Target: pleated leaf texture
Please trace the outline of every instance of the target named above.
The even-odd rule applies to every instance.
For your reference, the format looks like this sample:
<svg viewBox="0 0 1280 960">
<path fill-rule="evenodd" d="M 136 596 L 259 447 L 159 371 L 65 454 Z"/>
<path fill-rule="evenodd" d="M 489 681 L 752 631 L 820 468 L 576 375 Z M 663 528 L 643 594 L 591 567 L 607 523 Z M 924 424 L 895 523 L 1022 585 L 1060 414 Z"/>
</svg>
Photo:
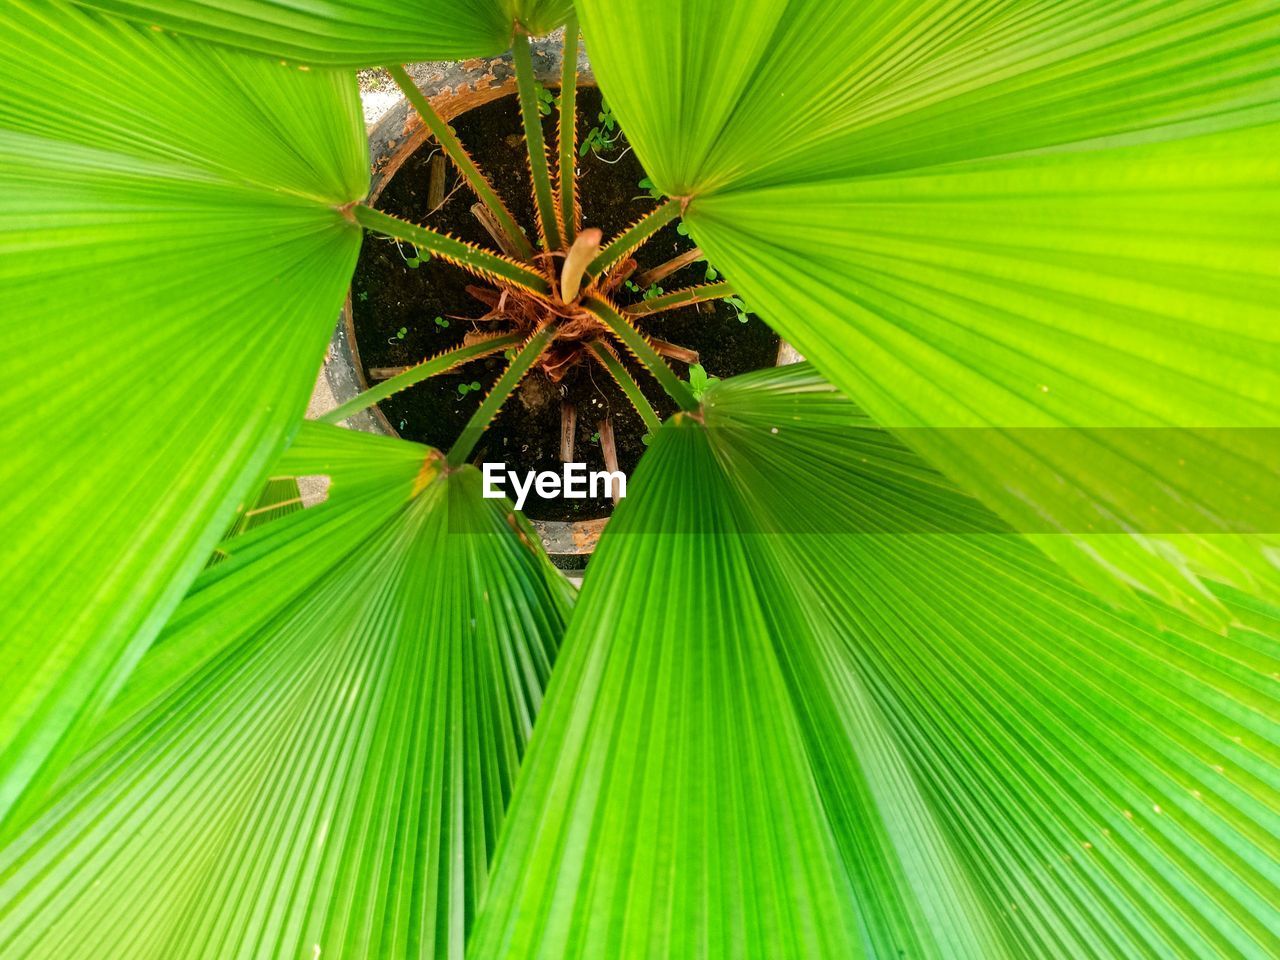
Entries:
<svg viewBox="0 0 1280 960">
<path fill-rule="evenodd" d="M 233 46 L 306 64 L 365 67 L 417 60 L 455 60 L 500 54 L 509 48 L 516 28 L 533 35 L 549 33 L 563 22 L 572 9 L 572 0 L 75 0 L 83 5 Z"/>
<path fill-rule="evenodd" d="M 19 818 L 23 800 L 74 753 L 76 739 L 116 691 L 204 563 L 244 499 L 301 418 L 360 246 L 360 232 L 335 209 L 368 190 L 367 150 L 354 78 L 321 71 L 300 72 L 254 57 L 84 13 L 64 3 L 15 1 L 0 8 L 0 283 L 5 293 L 0 360 L 0 531 L 0 820 Z"/>
<path fill-rule="evenodd" d="M 925 0 L 578 0 L 594 71 L 654 184 L 683 205 L 692 235 L 748 303 L 814 363 L 724 381 L 658 431 L 593 560 L 577 607 L 524 520 L 426 447 L 299 423 L 361 241 L 342 209 L 367 191 L 368 161 L 354 79 L 327 67 L 499 53 L 517 29 L 541 34 L 570 13 L 565 0 L 11 0 L 0 11 L 0 283 L 4 290 L 0 523 L 0 955 L 27 958 L 423 957 L 1273 957 L 1280 920 L 1276 681 L 1280 666 L 1276 530 L 1248 533 L 1211 505 L 1266 489 L 1280 417 L 1280 10 L 1263 0 Z M 1166 428 L 1244 428 L 1242 447 L 1175 458 L 1157 439 Z M 324 505 L 294 510 L 298 476 L 330 477 Z M 1149 508 L 1158 494 L 1186 508 L 1153 524 Z M 57 107 L 33 105 L 29 89 L 57 90 Z M 1095 515 L 1132 535 L 1087 533 Z"/>
<path fill-rule="evenodd" d="M 1232 617 L 1201 576 L 1280 599 L 1275 527 L 1254 515 L 1201 507 L 1241 501 L 1219 491 L 1225 462 L 1254 488 L 1272 465 L 1261 447 L 1275 448 L 1280 409 L 1280 85 L 1273 54 L 1280 42 L 1280 11 L 1274 3 L 1200 0 L 1069 0 L 1059 3 L 941 0 L 834 4 L 826 0 L 578 0 L 586 40 L 601 85 L 653 182 L 668 195 L 690 198 L 684 216 L 694 238 L 752 307 L 882 425 L 911 428 L 909 442 L 1097 590 L 1134 607 L 1130 589 L 1152 593 L 1220 627 Z M 1182 457 L 1145 431 L 1163 428 L 1267 428 L 1223 450 L 1219 434 Z M 1183 506 L 1155 519 L 1148 510 L 1153 490 Z M 1095 524 L 1137 536 L 1090 536 Z"/>
<path fill-rule="evenodd" d="M 986 509 L 954 488 L 806 366 L 743 376 L 717 385 L 705 401 L 705 424 L 678 416 L 655 439 L 592 562 L 507 822 L 470 956 L 572 958 L 655 956 L 1024 958 L 1273 957 L 1277 914 L 1276 639 L 1280 609 L 1233 595 L 1249 623 L 1223 635 L 1163 607 L 1164 627 L 1098 603 L 1020 536 L 993 531 Z M 874 514 L 879 533 L 832 531 L 831 508 Z"/>
<path fill-rule="evenodd" d="M 0 954 L 9 957 L 359 957 L 462 956 L 464 935 L 486 886 L 487 866 L 569 611 L 569 588 L 505 501 L 481 499 L 479 472 L 470 467 L 445 476 L 419 444 L 308 424 L 278 470 L 332 478 L 326 503 L 273 520 L 223 544 L 226 558 L 203 574 L 128 682 L 84 753 L 31 826 L 0 854 Z"/>
</svg>

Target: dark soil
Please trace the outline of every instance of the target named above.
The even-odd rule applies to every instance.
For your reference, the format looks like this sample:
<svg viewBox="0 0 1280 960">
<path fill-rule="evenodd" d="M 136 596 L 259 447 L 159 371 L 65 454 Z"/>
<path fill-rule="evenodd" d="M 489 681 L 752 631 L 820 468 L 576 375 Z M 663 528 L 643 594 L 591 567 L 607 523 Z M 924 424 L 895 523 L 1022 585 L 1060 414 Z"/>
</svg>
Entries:
<svg viewBox="0 0 1280 960">
<path fill-rule="evenodd" d="M 431 259 L 412 269 L 406 262 L 413 248 L 369 235 L 361 251 L 351 291 L 359 355 L 368 379 L 370 369 L 410 365 L 455 346 L 487 308 L 466 292 L 466 285 L 480 283 L 459 268 Z M 643 424 L 607 371 L 595 362 L 579 364 L 556 385 L 537 370 L 525 379 L 476 447 L 474 461 L 504 461 L 512 471 L 560 471 L 560 405 L 565 397 L 578 407 L 575 458 L 590 470 L 605 469 L 598 441 L 599 421 L 612 415 L 620 468 L 630 477 L 645 449 Z M 723 378 L 775 364 L 779 337 L 754 315 L 742 324 L 731 305 L 715 302 L 674 310 L 638 322 L 646 333 L 698 351 L 707 373 Z M 380 407 L 402 437 L 448 450 L 507 362 L 500 353 L 426 381 L 383 401 Z M 510 95 L 455 118 L 453 128 L 531 237 L 537 236 L 527 157 L 516 98 Z M 654 207 L 654 202 L 638 184 L 646 175 L 623 137 L 601 156 L 591 153 L 579 161 L 579 187 L 584 226 L 599 226 L 607 240 Z M 438 211 L 427 210 L 428 161 L 436 146 L 429 142 L 406 161 L 378 200 L 378 208 L 491 249 L 494 243 L 470 211 L 475 199 L 451 166 L 446 177 L 446 201 Z M 534 520 L 578 520 L 607 516 L 613 505 L 601 500 L 542 500 L 531 492 L 523 511 Z M 635 253 L 640 273 L 694 246 L 672 223 Z M 653 378 L 627 355 L 624 360 L 661 417 L 675 409 Z M 579 90 L 579 143 L 597 123 L 601 103 L 598 89 L 585 87 Z M 666 278 L 660 286 L 668 292 L 704 282 L 709 264 L 702 260 Z M 547 142 L 555 148 L 555 113 L 543 120 Z M 623 306 L 641 299 L 640 293 L 619 290 L 615 297 Z M 459 386 L 478 382 L 482 389 L 459 394 Z M 688 377 L 686 364 L 671 361 L 678 375 Z"/>
</svg>

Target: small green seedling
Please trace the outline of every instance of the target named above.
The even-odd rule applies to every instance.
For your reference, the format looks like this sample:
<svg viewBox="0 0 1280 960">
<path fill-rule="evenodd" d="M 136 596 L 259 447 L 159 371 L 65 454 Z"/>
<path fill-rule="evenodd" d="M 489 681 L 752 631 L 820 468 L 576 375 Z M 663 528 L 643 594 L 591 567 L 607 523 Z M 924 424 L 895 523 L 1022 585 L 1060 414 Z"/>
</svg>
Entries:
<svg viewBox="0 0 1280 960">
<path fill-rule="evenodd" d="M 700 399 L 713 385 L 719 382 L 719 378 L 708 375 L 704 367 L 700 364 L 694 364 L 689 367 L 689 383 L 691 391 L 696 399 Z"/>
<path fill-rule="evenodd" d="M 469 393 L 479 391 L 481 388 L 481 384 L 475 380 L 469 383 L 458 383 L 457 390 L 459 395 L 464 397 Z"/>
<path fill-rule="evenodd" d="M 735 310 L 739 322 L 744 324 L 748 322 L 748 311 L 744 302 L 739 297 L 730 297 L 725 299 L 725 302 Z"/>
<path fill-rule="evenodd" d="M 590 152 L 597 152 L 605 146 L 601 130 L 597 127 L 593 127 L 584 139 L 579 149 L 579 157 L 584 158 Z"/>
<path fill-rule="evenodd" d="M 598 125 L 592 127 L 588 132 L 579 149 L 579 157 L 585 157 L 588 152 L 600 152 L 615 145 L 622 136 L 622 132 L 618 126 L 612 111 L 607 104 L 602 102 L 601 110 L 598 114 Z"/>
<path fill-rule="evenodd" d="M 642 297 L 643 300 L 651 300 L 663 295 L 664 290 L 656 283 L 650 285 L 650 287 L 643 292 Z"/>
<path fill-rule="evenodd" d="M 632 293 L 640 293 L 640 288 L 631 280 L 629 279 L 624 282 L 624 289 Z"/>
<path fill-rule="evenodd" d="M 398 330 L 387 342 L 390 344 L 403 341 L 407 335 L 407 328 L 403 326 L 398 329 Z"/>
<path fill-rule="evenodd" d="M 448 320 L 440 316 L 436 316 L 433 321 L 438 329 L 447 329 L 450 325 Z"/>
<path fill-rule="evenodd" d="M 431 255 L 429 251 L 421 251 L 411 243 L 407 244 L 413 251 L 412 256 L 407 256 L 400 242 L 397 241 L 396 246 L 399 253 L 406 265 L 411 269 L 416 269 L 425 261 L 430 259 Z"/>
<path fill-rule="evenodd" d="M 600 442 L 600 436 L 599 432 L 595 432 L 591 435 L 590 440 L 592 443 L 599 444 Z"/>
<path fill-rule="evenodd" d="M 676 226 L 676 231 L 678 235 L 686 238 L 690 236 L 688 229 L 684 222 L 680 221 Z"/>
<path fill-rule="evenodd" d="M 646 191 L 648 196 L 655 199 L 661 199 L 662 195 L 649 177 L 645 177 L 637 184 L 640 188 Z"/>
<path fill-rule="evenodd" d="M 361 302 L 367 302 L 369 295 L 368 291 L 360 291 L 357 295 L 358 300 Z"/>
<path fill-rule="evenodd" d="M 539 83 L 535 83 L 535 88 L 537 108 L 539 113 L 544 116 L 549 116 L 557 102 L 557 98 L 548 90 Z"/>
<path fill-rule="evenodd" d="M 707 264 L 705 274 L 705 282 L 710 283 L 714 282 L 719 278 L 719 274 L 715 267 L 708 263 Z"/>
</svg>

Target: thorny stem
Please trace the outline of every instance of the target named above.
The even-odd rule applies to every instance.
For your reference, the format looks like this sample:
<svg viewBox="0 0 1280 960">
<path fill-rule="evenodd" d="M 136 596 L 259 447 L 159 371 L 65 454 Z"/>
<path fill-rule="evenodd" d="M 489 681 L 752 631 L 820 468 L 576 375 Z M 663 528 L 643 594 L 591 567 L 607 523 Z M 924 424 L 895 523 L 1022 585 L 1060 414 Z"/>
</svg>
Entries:
<svg viewBox="0 0 1280 960">
<path fill-rule="evenodd" d="M 653 375 L 682 410 L 693 412 L 699 410 L 699 404 L 686 383 L 678 378 L 669 366 L 654 349 L 647 339 L 606 301 L 596 297 L 589 297 L 581 304 L 607 327 L 637 358 Z"/>
<path fill-rule="evenodd" d="M 476 195 L 492 212 L 517 253 L 522 259 L 530 259 L 534 255 L 532 246 L 488 180 L 469 155 L 449 126 L 434 109 L 402 66 L 392 65 L 386 69 L 414 107 L 441 147 L 471 186 Z"/>
<path fill-rule="evenodd" d="M 628 306 L 624 312 L 628 317 L 648 316 L 691 304 L 733 296 L 736 291 L 728 282 L 718 282 L 691 287 L 676 291 Z"/>
<path fill-rule="evenodd" d="M 565 244 L 574 242 L 578 221 L 576 182 L 577 120 L 576 111 L 577 59 L 579 30 L 577 16 L 571 13 L 564 26 L 558 141 L 559 153 L 557 171 L 561 225 Z"/>
<path fill-rule="evenodd" d="M 647 431 L 651 434 L 656 433 L 662 423 L 658 416 L 636 382 L 631 376 L 609 346 L 601 342 L 593 342 L 589 347 L 592 353 L 611 374 L 644 422 Z"/>
<path fill-rule="evenodd" d="M 669 198 L 646 215 L 609 243 L 592 262 L 587 269 L 587 278 L 594 278 L 599 276 L 616 262 L 637 248 L 646 240 L 668 223 L 677 218 L 681 212 L 681 201 L 677 198 Z"/>
<path fill-rule="evenodd" d="M 487 426 L 497 415 L 503 404 L 540 357 L 553 338 L 555 331 L 551 326 L 545 326 L 531 337 L 519 351 L 469 420 L 457 440 L 448 453 L 447 462 L 450 467 L 457 467 L 466 463 Z"/>
<path fill-rule="evenodd" d="M 485 279 L 497 279 L 542 295 L 548 295 L 551 289 L 547 279 L 527 267 L 444 234 L 408 222 L 362 204 L 353 209 L 354 220 L 367 229 L 400 240 L 410 242 Z"/>
<path fill-rule="evenodd" d="M 559 250 L 562 245 L 545 144 L 537 102 L 529 39 L 525 33 L 516 32 L 513 49 L 521 113 L 529 154 L 532 181 L 540 228 L 547 251 Z"/>
<path fill-rule="evenodd" d="M 331 411 L 318 418 L 319 422 L 336 424 L 396 393 L 428 378 L 447 371 L 459 365 L 520 343 L 522 338 L 519 334 L 508 334 L 490 338 L 445 352 L 425 360 L 402 373 L 362 393 Z"/>
</svg>

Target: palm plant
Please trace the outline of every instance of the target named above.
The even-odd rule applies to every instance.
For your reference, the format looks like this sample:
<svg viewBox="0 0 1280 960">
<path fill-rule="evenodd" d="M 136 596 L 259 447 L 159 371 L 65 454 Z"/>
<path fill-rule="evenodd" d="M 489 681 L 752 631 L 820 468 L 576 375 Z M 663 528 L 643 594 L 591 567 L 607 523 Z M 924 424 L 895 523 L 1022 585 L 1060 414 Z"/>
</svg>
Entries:
<svg viewBox="0 0 1280 960">
<path fill-rule="evenodd" d="M 579 363 L 597 361 L 613 376 L 651 434 L 661 426 L 658 415 L 619 357 L 615 340 L 648 370 L 681 410 L 696 411 L 699 405 L 689 386 L 675 375 L 661 354 L 697 357 L 696 353 L 642 334 L 635 322 L 681 307 L 734 295 L 728 282 L 718 281 L 664 293 L 623 309 L 612 301 L 639 266 L 630 255 L 682 211 L 679 200 L 665 200 L 605 245 L 600 228 L 582 229 L 577 180 L 577 56 L 564 55 L 554 176 L 547 159 L 528 35 L 517 34 L 514 45 L 521 118 L 529 157 L 537 230 L 537 249 L 477 164 L 401 65 L 388 71 L 487 211 L 485 220 L 505 255 L 475 247 L 436 231 L 402 221 L 363 204 L 353 204 L 344 211 L 355 222 L 457 266 L 489 284 L 467 287 L 472 296 L 490 308 L 475 321 L 488 332 L 467 334 L 460 346 L 427 359 L 321 416 L 322 422 L 337 423 L 395 393 L 466 362 L 500 351 L 510 351 L 513 360 L 448 453 L 447 462 L 456 468 L 468 462 L 480 436 L 527 372 L 537 369 L 555 383 Z M 658 276 L 688 260 L 683 255 L 653 269 Z M 565 30 L 576 49 L 578 21 L 571 16 Z"/>
<path fill-rule="evenodd" d="M 1270 956 L 1278 919 L 1276 709 L 1280 622 L 1274 489 L 1280 404 L 1280 77 L 1274 62 L 1280 15 L 1271 4 L 1198 0 L 879 0 L 854 6 L 811 0 L 328 0 L 11 0 L 0 13 L 0 275 L 5 295 L 0 584 L 0 953 L 13 957 L 788 956 L 1080 957 Z M 449 453 L 301 418 L 365 229 L 408 240 L 488 279 L 509 329 L 374 388 L 330 420 L 479 352 L 516 347 L 512 364 Z M 576 597 L 509 502 L 484 499 L 469 454 L 486 420 L 529 368 L 601 361 L 634 390 L 612 344 L 628 348 L 681 408 L 659 426 Z M 495 53 L 514 46 L 539 229 L 532 241 L 398 67 L 391 70 L 498 223 L 513 256 L 475 248 L 366 207 L 367 151 L 351 67 Z M 693 396 L 609 295 L 629 253 L 658 222 L 678 216 L 737 291 L 811 362 L 724 380 Z M 535 117 L 526 40 L 579 18 L 598 79 L 663 202 L 608 245 L 578 222 L 572 171 L 573 75 L 566 73 L 557 164 L 548 163 Z M 292 477 L 328 475 L 325 503 L 291 511 Z M 31 103 L 30 89 L 56 90 L 57 110 Z M 271 519 L 237 520 L 246 501 Z"/>
</svg>

